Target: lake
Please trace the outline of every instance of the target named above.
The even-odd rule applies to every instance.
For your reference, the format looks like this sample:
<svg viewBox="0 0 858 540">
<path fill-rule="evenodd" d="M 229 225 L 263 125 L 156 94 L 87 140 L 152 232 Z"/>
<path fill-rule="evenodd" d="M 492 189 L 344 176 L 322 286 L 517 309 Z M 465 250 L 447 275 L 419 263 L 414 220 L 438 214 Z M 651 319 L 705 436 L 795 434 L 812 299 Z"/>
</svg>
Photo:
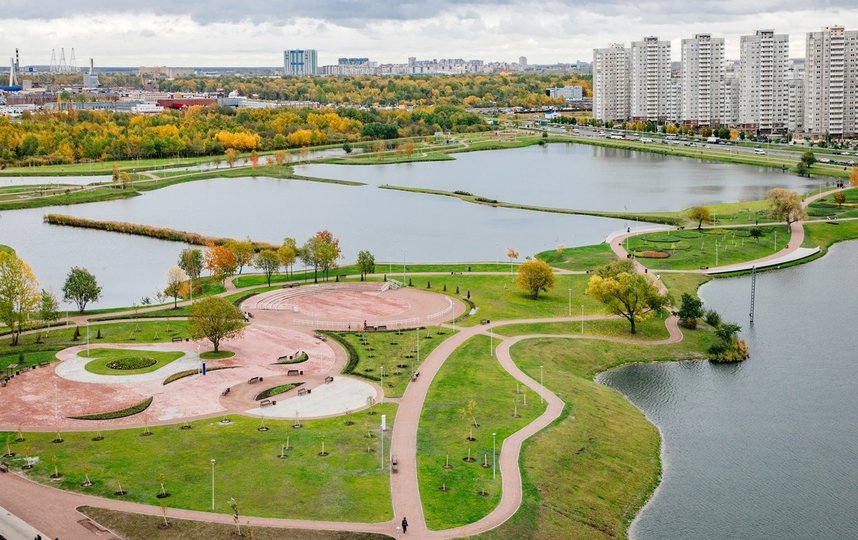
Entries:
<svg viewBox="0 0 858 540">
<path fill-rule="evenodd" d="M 726 319 L 743 325 L 752 356 L 739 365 L 716 365 L 705 362 L 633 365 L 603 374 L 601 381 L 625 394 L 660 428 L 663 435 L 664 475 L 660 489 L 632 526 L 633 539 L 790 538 L 838 539 L 858 537 L 855 510 L 858 506 L 858 423 L 854 422 L 858 405 L 855 390 L 858 385 L 854 336 L 854 310 L 858 303 L 858 288 L 844 281 L 844 270 L 858 266 L 858 241 L 834 246 L 827 256 L 808 265 L 758 275 L 754 328 L 748 328 L 750 277 L 716 280 L 700 288 L 707 307 L 717 309 Z"/>
</svg>

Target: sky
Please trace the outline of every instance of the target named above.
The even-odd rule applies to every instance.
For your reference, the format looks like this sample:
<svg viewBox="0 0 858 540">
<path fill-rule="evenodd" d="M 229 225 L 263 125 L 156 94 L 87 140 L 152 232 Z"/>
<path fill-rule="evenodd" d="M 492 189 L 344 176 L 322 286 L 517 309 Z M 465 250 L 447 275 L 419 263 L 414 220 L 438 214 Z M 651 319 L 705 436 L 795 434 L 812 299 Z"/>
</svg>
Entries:
<svg viewBox="0 0 858 540">
<path fill-rule="evenodd" d="M 93 57 L 97 66 L 282 66 L 282 50 L 293 48 L 318 48 L 320 65 L 333 64 L 340 56 L 362 56 L 384 63 L 404 63 L 408 57 L 484 59 L 490 61 L 516 61 L 523 55 L 532 63 L 592 61 L 592 49 L 615 43 L 627 43 L 651 34 L 672 42 L 672 58 L 679 60 L 680 39 L 707 32 L 726 39 L 727 58 L 738 58 L 739 36 L 752 33 L 759 28 L 790 34 L 791 57 L 804 57 L 805 34 L 825 26 L 844 25 L 849 29 L 858 29 L 858 3 L 854 0 L 640 0 L 636 2 L 617 0 L 420 0 L 312 0 L 308 1 L 236 0 L 153 0 L 130 2 L 123 0 L 3 0 L 0 15 L 0 66 L 8 65 L 8 60 L 19 47 L 22 65 L 49 64 L 52 50 L 74 49 L 79 67 Z"/>
</svg>

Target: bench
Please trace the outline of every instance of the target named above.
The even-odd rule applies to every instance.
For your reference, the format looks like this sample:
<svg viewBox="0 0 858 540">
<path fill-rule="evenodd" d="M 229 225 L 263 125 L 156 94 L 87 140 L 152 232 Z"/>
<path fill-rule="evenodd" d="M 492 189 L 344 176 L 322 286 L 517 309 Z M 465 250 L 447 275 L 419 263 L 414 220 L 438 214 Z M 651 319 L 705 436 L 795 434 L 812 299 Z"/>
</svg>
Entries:
<svg viewBox="0 0 858 540">
<path fill-rule="evenodd" d="M 298 395 L 300 396 L 307 395 L 311 393 L 311 390 L 307 388 L 303 388 L 303 387 L 298 390 Z"/>
<path fill-rule="evenodd" d="M 331 383 L 334 381 L 334 377 L 330 376 L 327 376 L 324 381 L 327 384 Z"/>
<path fill-rule="evenodd" d="M 173 337 L 171 341 L 174 342 L 182 342 L 183 340 L 183 338 L 179 337 Z"/>
<path fill-rule="evenodd" d="M 490 320 L 488 319 L 482 319 L 481 322 L 481 324 L 485 325 L 490 323 Z"/>
<path fill-rule="evenodd" d="M 230 391 L 230 387 L 227 387 L 222 393 L 222 394 L 220 395 L 225 396 L 229 395 Z"/>
<path fill-rule="evenodd" d="M 45 361 L 43 361 L 39 363 L 40 368 L 41 367 L 45 367 L 49 365 L 49 362 Z"/>
<path fill-rule="evenodd" d="M 397 473 L 398 471 L 398 460 L 397 458 L 394 454 L 391 458 L 390 462 L 391 466 L 391 472 L 393 473 Z"/>
<path fill-rule="evenodd" d="M 387 326 L 385 325 L 380 325 L 375 328 L 379 331 L 385 331 L 387 330 Z"/>
<path fill-rule="evenodd" d="M 287 376 L 298 376 L 303 375 L 303 370 L 291 369 L 287 371 Z"/>
<path fill-rule="evenodd" d="M 272 401 L 269 399 L 264 399 L 259 402 L 260 407 L 264 407 L 273 405 Z"/>
<path fill-rule="evenodd" d="M 296 284 L 292 283 L 288 283 L 290 284 L 285 284 L 281 287 L 285 289 L 288 288 L 290 289 L 296 286 Z"/>
<path fill-rule="evenodd" d="M 248 384 L 253 384 L 264 381 L 263 380 L 263 377 L 258 376 L 254 377 L 253 377 L 248 380 Z"/>
<path fill-rule="evenodd" d="M 9 470 L 8 465 L 4 462 L 5 463 L 0 463 L 0 472 L 5 473 L 7 473 Z"/>
<path fill-rule="evenodd" d="M 321 334 L 318 333 L 314 334 L 314 337 L 319 340 L 324 342 L 325 340 L 326 342 L 326 336 L 325 336 Z"/>
</svg>

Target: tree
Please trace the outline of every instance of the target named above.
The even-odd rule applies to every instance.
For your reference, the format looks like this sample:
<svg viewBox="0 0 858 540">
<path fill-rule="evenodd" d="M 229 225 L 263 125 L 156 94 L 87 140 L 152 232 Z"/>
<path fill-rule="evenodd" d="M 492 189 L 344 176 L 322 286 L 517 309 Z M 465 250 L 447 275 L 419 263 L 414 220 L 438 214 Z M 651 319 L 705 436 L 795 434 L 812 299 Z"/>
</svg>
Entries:
<svg viewBox="0 0 858 540">
<path fill-rule="evenodd" d="M 353 150 L 351 143 L 347 142 L 345 142 L 342 147 L 343 151 L 347 154 L 351 154 Z"/>
<path fill-rule="evenodd" d="M 306 242 L 302 249 L 301 259 L 309 266 L 313 266 L 314 270 L 314 283 L 318 283 L 318 271 L 320 270 L 327 276 L 330 269 L 336 267 L 336 260 L 341 257 L 341 251 L 339 247 L 339 240 L 334 237 L 328 230 L 324 230 L 317 233 Z"/>
<path fill-rule="evenodd" d="M 803 161 L 799 161 L 796 166 L 796 173 L 800 176 L 805 177 L 809 177 L 809 169 L 807 164 Z"/>
<path fill-rule="evenodd" d="M 548 292 L 554 285 L 554 273 L 548 264 L 541 260 L 532 260 L 525 262 L 519 266 L 518 273 L 516 277 L 516 283 L 519 288 L 529 293 L 532 299 L 537 299 L 540 291 Z"/>
<path fill-rule="evenodd" d="M 696 320 L 704 315 L 704 311 L 702 305 L 702 301 L 688 293 L 683 293 L 681 297 L 681 305 L 678 314 L 680 320 L 685 327 L 690 328 L 696 327 Z"/>
<path fill-rule="evenodd" d="M 711 214 L 708 208 L 701 206 L 696 206 L 688 209 L 688 216 L 690 220 L 698 222 L 698 230 L 702 229 L 702 225 L 704 222 L 708 224 L 711 223 L 712 219 Z"/>
<path fill-rule="evenodd" d="M 798 193 L 784 188 L 773 188 L 767 194 L 767 198 L 769 206 L 769 214 L 772 218 L 786 221 L 788 227 L 794 222 L 804 219 L 806 216 L 806 212 L 802 205 L 801 197 Z"/>
<path fill-rule="evenodd" d="M 167 285 L 164 292 L 169 296 L 174 297 L 174 309 L 177 308 L 177 299 L 180 295 L 182 289 L 182 285 L 188 277 L 184 270 L 176 266 L 169 269 L 166 278 Z"/>
<path fill-rule="evenodd" d="M 11 345 L 17 345 L 24 323 L 27 319 L 28 315 L 36 310 L 40 300 L 38 285 L 30 266 L 11 252 L 0 252 L 0 319 L 11 331 Z"/>
<path fill-rule="evenodd" d="M 40 295 L 40 299 L 38 315 L 40 320 L 48 324 L 52 323 L 60 318 L 59 303 L 56 295 L 49 291 L 42 288 Z"/>
<path fill-rule="evenodd" d="M 858 187 L 858 166 L 853 166 L 853 167 L 850 174 L 850 186 L 853 187 Z"/>
<path fill-rule="evenodd" d="M 224 151 L 225 160 L 230 168 L 232 168 L 238 158 L 238 152 L 233 148 L 229 148 Z"/>
<path fill-rule="evenodd" d="M 278 248 L 277 253 L 280 259 L 280 263 L 284 268 L 289 270 L 290 276 L 291 274 L 292 267 L 298 255 L 298 247 L 294 238 L 284 238 L 284 243 Z"/>
<path fill-rule="evenodd" d="M 833 197 L 835 202 L 837 203 L 839 207 L 842 207 L 842 205 L 846 200 L 846 195 L 842 192 L 836 192 Z"/>
<path fill-rule="evenodd" d="M 749 233 L 751 237 L 758 241 L 759 241 L 759 238 L 763 236 L 763 230 L 759 227 L 755 227 L 751 229 Z"/>
<path fill-rule="evenodd" d="M 231 251 L 235 258 L 235 263 L 239 274 L 241 274 L 244 267 L 252 262 L 254 251 L 254 247 L 252 242 L 249 238 L 243 241 L 234 240 L 227 243 L 225 247 Z"/>
<path fill-rule="evenodd" d="M 249 158 L 252 169 L 257 169 L 259 165 L 259 155 L 255 150 L 251 152 L 250 158 Z"/>
<path fill-rule="evenodd" d="M 815 155 L 812 151 L 808 150 L 803 153 L 801 157 L 801 162 L 805 164 L 808 167 L 812 166 L 816 161 Z"/>
<path fill-rule="evenodd" d="M 512 271 L 513 261 L 518 259 L 519 257 L 519 252 L 512 248 L 513 247 L 508 247 L 507 250 L 506 255 L 507 257 L 510 261 L 510 272 L 512 275 Z"/>
<path fill-rule="evenodd" d="M 667 296 L 660 293 L 648 276 L 623 271 L 617 274 L 604 277 L 598 273 L 589 279 L 587 293 L 607 306 L 610 311 L 625 318 L 630 323 L 630 334 L 636 334 L 636 323 L 644 320 L 649 317 L 652 313 L 661 311 L 669 300 Z"/>
<path fill-rule="evenodd" d="M 357 264 L 361 274 L 361 281 L 364 281 L 367 275 L 375 271 L 375 260 L 373 255 L 369 251 L 363 250 L 358 253 Z"/>
<path fill-rule="evenodd" d="M 276 251 L 272 249 L 265 249 L 256 254 L 253 259 L 253 266 L 263 272 L 267 279 L 268 286 L 271 286 L 271 276 L 278 271 L 281 265 L 281 261 Z"/>
<path fill-rule="evenodd" d="M 711 360 L 718 362 L 733 362 L 745 360 L 749 355 L 747 343 L 736 336 L 742 330 L 739 325 L 728 323 L 721 323 L 715 330 L 715 335 L 719 338 L 720 342 L 713 343 L 708 350 Z"/>
<path fill-rule="evenodd" d="M 178 267 L 180 268 L 187 274 L 191 282 L 189 285 L 189 290 L 193 292 L 193 280 L 198 279 L 204 267 L 204 260 L 201 250 L 192 248 L 186 248 L 181 251 L 179 258 Z"/>
<path fill-rule="evenodd" d="M 207 338 L 212 343 L 215 353 L 219 351 L 220 343 L 225 340 L 239 337 L 243 331 L 245 323 L 243 315 L 236 306 L 226 299 L 219 297 L 210 297 L 194 302 L 189 311 L 189 328 L 193 339 Z"/>
<path fill-rule="evenodd" d="M 74 302 L 78 307 L 79 312 L 83 313 L 87 304 L 91 302 L 95 302 L 101 297 L 102 289 L 98 284 L 94 275 L 84 268 L 78 267 L 73 267 L 70 271 L 63 287 L 64 300 L 68 302 Z"/>
<path fill-rule="evenodd" d="M 221 283 L 228 277 L 234 274 L 236 269 L 236 260 L 234 254 L 224 246 L 209 245 L 204 255 L 205 267 L 210 271 L 212 279 Z"/>
</svg>

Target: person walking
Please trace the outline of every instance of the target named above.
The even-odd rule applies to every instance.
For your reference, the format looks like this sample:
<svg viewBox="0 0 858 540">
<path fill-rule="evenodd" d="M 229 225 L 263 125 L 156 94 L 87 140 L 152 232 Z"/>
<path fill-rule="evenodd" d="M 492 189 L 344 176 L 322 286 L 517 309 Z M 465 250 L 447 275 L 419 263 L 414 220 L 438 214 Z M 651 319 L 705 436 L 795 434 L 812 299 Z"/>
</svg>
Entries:
<svg viewBox="0 0 858 540">
<path fill-rule="evenodd" d="M 403 517 L 402 522 L 401 520 L 401 525 L 403 533 L 406 533 L 408 525 L 407 518 Z"/>
</svg>

